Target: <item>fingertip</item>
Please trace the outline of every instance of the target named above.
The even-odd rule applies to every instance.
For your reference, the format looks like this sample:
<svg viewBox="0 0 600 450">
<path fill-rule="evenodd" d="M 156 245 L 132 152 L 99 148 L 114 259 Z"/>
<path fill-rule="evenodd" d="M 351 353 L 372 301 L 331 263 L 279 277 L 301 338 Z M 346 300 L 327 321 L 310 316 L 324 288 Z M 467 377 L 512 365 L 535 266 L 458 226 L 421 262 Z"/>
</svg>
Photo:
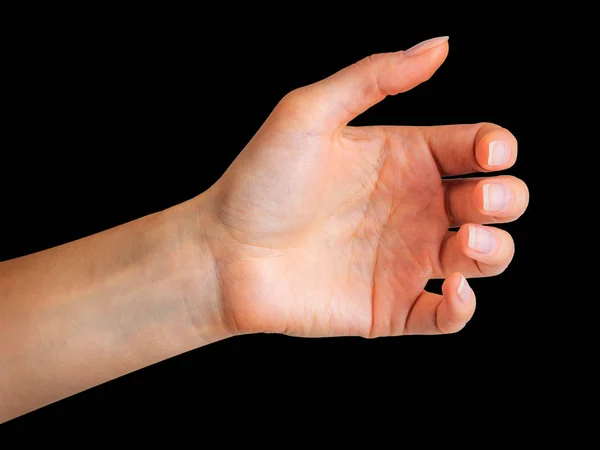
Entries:
<svg viewBox="0 0 600 450">
<path fill-rule="evenodd" d="M 501 243 L 498 234 L 501 230 L 476 224 L 469 223 L 462 226 L 459 230 L 457 236 L 459 245 L 462 253 L 471 258 L 479 261 L 487 259 L 491 255 L 495 254 L 498 250 Z"/>
<path fill-rule="evenodd" d="M 518 144 L 514 135 L 509 131 L 503 128 L 497 128 L 483 135 L 476 144 L 476 158 L 479 165 L 486 171 L 497 171 L 506 169 L 515 164 L 517 156 L 517 150 Z"/>
<path fill-rule="evenodd" d="M 460 251 L 467 257 L 477 262 L 477 266 L 481 276 L 491 276 L 498 275 L 504 271 L 513 259 L 515 249 L 513 237 L 506 231 L 495 227 L 489 227 L 470 223 L 462 226 L 457 233 L 457 241 Z"/>
<path fill-rule="evenodd" d="M 525 182 L 513 176 L 502 175 L 500 176 L 485 178 L 478 182 L 473 190 L 472 197 L 473 204 L 479 214 L 490 217 L 499 222 L 508 222 L 518 219 L 525 211 L 529 202 L 529 191 Z"/>
<path fill-rule="evenodd" d="M 425 53 L 435 48 L 443 47 L 447 48 L 448 44 L 449 36 L 439 36 L 441 37 L 432 38 L 428 39 L 417 44 L 403 52 L 404 55 L 412 57 L 420 55 Z"/>
<path fill-rule="evenodd" d="M 395 71 L 403 75 L 399 78 L 397 75 L 389 79 L 389 88 L 385 89 L 392 95 L 394 95 L 405 92 L 430 79 L 439 68 L 443 64 L 447 57 L 449 50 L 447 37 L 430 39 L 408 50 L 396 52 L 400 59 Z M 382 83 L 387 80 L 382 78 Z"/>
<path fill-rule="evenodd" d="M 473 291 L 464 275 L 460 271 L 452 274 L 447 278 L 442 286 L 442 290 L 444 295 L 444 298 L 452 304 L 462 307 L 468 304 L 474 297 Z"/>
<path fill-rule="evenodd" d="M 447 278 L 442 286 L 443 297 L 444 299 L 440 306 L 440 310 L 438 314 L 438 326 L 442 332 L 447 333 L 457 332 L 464 327 L 474 314 L 476 302 L 475 295 L 467 280 L 462 274 L 457 272 L 452 274 Z"/>
</svg>

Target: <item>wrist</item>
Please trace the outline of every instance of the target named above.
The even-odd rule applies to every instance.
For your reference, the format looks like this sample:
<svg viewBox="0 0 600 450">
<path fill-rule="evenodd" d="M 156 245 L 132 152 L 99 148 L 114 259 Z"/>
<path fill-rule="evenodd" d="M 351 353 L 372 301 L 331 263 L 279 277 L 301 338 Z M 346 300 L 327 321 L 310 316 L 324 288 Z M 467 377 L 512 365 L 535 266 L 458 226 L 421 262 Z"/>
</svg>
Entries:
<svg viewBox="0 0 600 450">
<path fill-rule="evenodd" d="M 194 344 L 196 347 L 227 338 L 234 334 L 227 323 L 215 254 L 215 244 L 218 239 L 218 228 L 213 216 L 208 192 L 161 212 L 166 224 L 166 245 L 171 271 L 180 281 L 180 292 L 179 301 L 183 302 L 196 340 Z"/>
</svg>

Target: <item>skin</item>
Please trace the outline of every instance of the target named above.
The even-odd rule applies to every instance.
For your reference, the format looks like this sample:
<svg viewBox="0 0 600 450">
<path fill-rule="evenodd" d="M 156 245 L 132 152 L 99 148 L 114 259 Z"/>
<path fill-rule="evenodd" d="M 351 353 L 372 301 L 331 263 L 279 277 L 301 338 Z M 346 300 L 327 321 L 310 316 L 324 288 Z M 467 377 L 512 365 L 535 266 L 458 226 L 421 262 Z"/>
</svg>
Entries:
<svg viewBox="0 0 600 450">
<path fill-rule="evenodd" d="M 166 210 L 68 244 L 0 263 L 0 423 L 98 384 L 200 346 L 236 335 L 260 332 L 307 336 L 377 336 L 454 333 L 463 328 L 475 311 L 475 296 L 464 278 L 501 274 L 513 258 L 514 244 L 508 232 L 485 225 L 516 220 L 527 208 L 528 192 L 524 181 L 508 176 L 444 179 L 449 176 L 508 169 L 516 162 L 517 140 L 507 129 L 488 123 L 432 127 L 349 127 L 347 122 L 387 96 L 407 91 L 430 78 L 448 55 L 448 43 L 442 38 L 410 51 L 373 55 L 317 83 L 297 89 L 284 98 L 217 183 L 197 197 Z M 508 189 L 506 208 L 490 211 L 489 183 Z M 504 142 L 509 150 L 507 161 L 490 167 L 490 143 Z M 443 296 L 423 291 L 428 279 L 444 277 Z M 484 253 L 469 247 L 469 242 L 489 231 L 491 238 Z"/>
</svg>

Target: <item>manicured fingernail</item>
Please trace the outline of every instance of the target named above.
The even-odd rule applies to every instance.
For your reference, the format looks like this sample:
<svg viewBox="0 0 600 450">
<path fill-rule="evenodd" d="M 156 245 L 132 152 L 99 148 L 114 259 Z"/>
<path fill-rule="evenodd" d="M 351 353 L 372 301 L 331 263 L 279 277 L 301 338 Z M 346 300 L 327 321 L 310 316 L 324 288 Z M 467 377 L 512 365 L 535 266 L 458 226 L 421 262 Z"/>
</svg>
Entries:
<svg viewBox="0 0 600 450">
<path fill-rule="evenodd" d="M 490 141 L 489 145 L 488 166 L 501 166 L 507 164 L 510 158 L 510 149 L 506 142 L 500 140 Z"/>
<path fill-rule="evenodd" d="M 465 302 L 466 302 L 471 298 L 472 294 L 472 290 L 464 276 L 463 275 L 459 285 L 457 289 L 457 294 L 460 301 Z"/>
<path fill-rule="evenodd" d="M 441 36 L 443 37 L 432 38 L 417 44 L 404 52 L 405 56 L 415 56 L 424 53 L 424 52 L 433 48 L 449 40 L 449 36 Z"/>
<path fill-rule="evenodd" d="M 469 226 L 469 230 L 468 247 L 475 251 L 482 253 L 491 253 L 495 248 L 497 243 L 496 239 L 492 233 L 485 228 L 473 226 Z"/>
<path fill-rule="evenodd" d="M 488 212 L 497 211 L 503 211 L 508 208 L 512 200 L 512 192 L 509 188 L 502 184 L 496 183 L 487 183 L 483 185 L 483 209 Z"/>
</svg>

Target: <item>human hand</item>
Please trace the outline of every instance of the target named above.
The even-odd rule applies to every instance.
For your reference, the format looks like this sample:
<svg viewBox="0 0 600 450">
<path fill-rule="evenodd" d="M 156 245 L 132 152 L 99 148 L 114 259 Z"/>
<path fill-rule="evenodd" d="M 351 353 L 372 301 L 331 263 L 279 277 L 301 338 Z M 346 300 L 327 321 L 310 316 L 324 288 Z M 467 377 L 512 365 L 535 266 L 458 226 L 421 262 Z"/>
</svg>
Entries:
<svg viewBox="0 0 600 450">
<path fill-rule="evenodd" d="M 526 209 L 529 193 L 523 181 L 509 176 L 444 180 L 445 176 L 504 170 L 516 163 L 517 141 L 509 131 L 493 124 L 416 127 L 387 126 L 351 127 L 346 123 L 385 97 L 407 91 L 430 78 L 448 55 L 446 39 L 433 39 L 410 51 L 373 55 L 317 83 L 293 91 L 284 98 L 218 182 L 202 195 L 204 218 L 211 224 L 205 232 L 214 258 L 225 323 L 232 333 L 273 332 L 299 336 L 354 335 L 368 337 L 395 335 L 449 333 L 459 331 L 474 314 L 475 297 L 464 277 L 492 276 L 501 273 L 511 261 L 515 248 L 509 233 L 483 224 L 507 222 L 518 218 Z M 423 291 L 431 278 L 445 278 L 441 295 Z M 460 226 L 459 232 L 448 230 Z"/>
</svg>

